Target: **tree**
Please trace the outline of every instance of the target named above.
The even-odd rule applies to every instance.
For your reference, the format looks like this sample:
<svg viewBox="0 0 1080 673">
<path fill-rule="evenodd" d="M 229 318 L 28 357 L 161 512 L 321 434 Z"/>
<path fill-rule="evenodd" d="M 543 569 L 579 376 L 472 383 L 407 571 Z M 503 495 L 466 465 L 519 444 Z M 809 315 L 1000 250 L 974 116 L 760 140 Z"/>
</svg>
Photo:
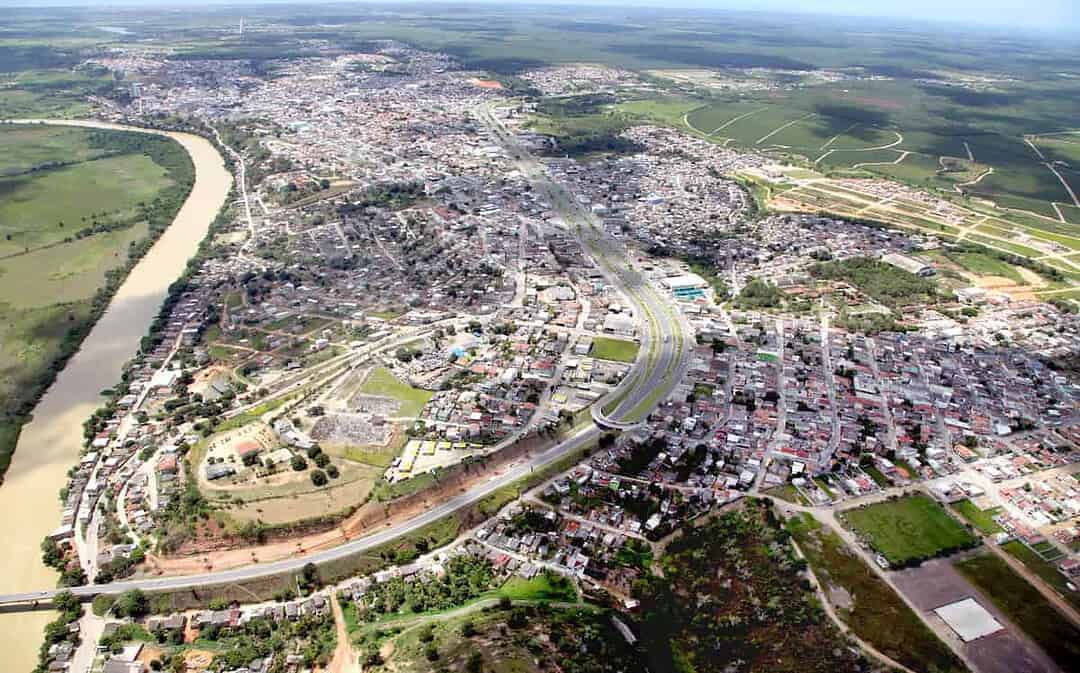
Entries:
<svg viewBox="0 0 1080 673">
<path fill-rule="evenodd" d="M 314 461 L 319 468 L 325 468 L 330 462 L 329 456 L 324 453 L 319 453 L 314 457 Z"/>
<path fill-rule="evenodd" d="M 132 589 L 121 594 L 114 606 L 115 612 L 120 616 L 136 619 L 149 613 L 149 602 L 147 597 L 143 591 L 139 589 Z"/>
<path fill-rule="evenodd" d="M 291 463 L 292 469 L 295 471 L 302 471 L 307 469 L 308 465 L 307 461 L 300 455 L 296 455 L 292 458 Z"/>
<path fill-rule="evenodd" d="M 310 476 L 312 483 L 316 486 L 324 486 L 328 482 L 328 478 L 325 472 L 321 469 L 317 469 L 311 472 Z"/>
<path fill-rule="evenodd" d="M 481 673 L 483 669 L 483 656 L 478 652 L 472 652 L 466 662 L 465 667 L 466 673 Z"/>
<path fill-rule="evenodd" d="M 56 610 L 63 613 L 72 614 L 77 614 L 81 613 L 81 605 L 78 598 L 68 591 L 61 591 L 56 594 L 53 599 L 53 605 Z"/>
</svg>

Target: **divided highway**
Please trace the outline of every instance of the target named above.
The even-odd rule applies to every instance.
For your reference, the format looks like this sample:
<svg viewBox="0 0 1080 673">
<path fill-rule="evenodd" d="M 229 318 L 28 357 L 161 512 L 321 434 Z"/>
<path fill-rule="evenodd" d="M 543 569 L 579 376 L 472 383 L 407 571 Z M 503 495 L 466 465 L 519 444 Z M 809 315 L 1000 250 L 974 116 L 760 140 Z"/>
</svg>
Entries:
<svg viewBox="0 0 1080 673">
<path fill-rule="evenodd" d="M 688 360 L 687 329 L 680 313 L 649 284 L 614 240 L 606 236 L 587 210 L 560 185 L 551 180 L 540 163 L 521 147 L 494 115 L 489 107 L 477 111 L 481 118 L 539 192 L 546 194 L 593 257 L 609 282 L 625 294 L 643 323 L 642 346 L 638 358 L 622 384 L 608 396 L 594 404 L 594 418 L 597 422 L 554 446 L 409 520 L 329 549 L 279 561 L 202 574 L 140 579 L 70 588 L 71 593 L 81 597 L 120 593 L 135 588 L 147 591 L 174 591 L 238 583 L 299 571 L 307 563 L 323 564 L 368 551 L 437 521 L 494 493 L 563 458 L 598 438 L 604 427 L 624 429 L 637 425 L 677 384 Z M 50 600 L 58 589 L 0 595 L 0 605 L 18 605 Z"/>
</svg>

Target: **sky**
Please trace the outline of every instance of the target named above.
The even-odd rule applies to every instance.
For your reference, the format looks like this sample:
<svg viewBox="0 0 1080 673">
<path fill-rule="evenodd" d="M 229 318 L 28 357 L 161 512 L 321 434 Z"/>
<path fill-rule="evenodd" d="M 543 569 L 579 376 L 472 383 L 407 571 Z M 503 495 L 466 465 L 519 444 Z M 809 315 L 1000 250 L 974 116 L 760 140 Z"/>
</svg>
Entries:
<svg viewBox="0 0 1080 673">
<path fill-rule="evenodd" d="M 1052 30 L 1056 32 L 1080 32 L 1080 0 L 810 0 L 446 0 L 458 5 L 476 4 L 496 2 L 500 4 L 570 4 L 578 6 L 650 6 L 721 10 L 725 9 L 791 13 L 878 17 L 894 19 L 912 19 L 922 22 L 928 21 Z M 243 4 L 257 4 L 261 1 L 299 3 L 309 2 L 326 3 L 336 0 L 0 0 L 0 6 L 149 6 L 156 5 L 185 6 Z M 400 2 L 409 0 L 389 0 Z"/>
</svg>

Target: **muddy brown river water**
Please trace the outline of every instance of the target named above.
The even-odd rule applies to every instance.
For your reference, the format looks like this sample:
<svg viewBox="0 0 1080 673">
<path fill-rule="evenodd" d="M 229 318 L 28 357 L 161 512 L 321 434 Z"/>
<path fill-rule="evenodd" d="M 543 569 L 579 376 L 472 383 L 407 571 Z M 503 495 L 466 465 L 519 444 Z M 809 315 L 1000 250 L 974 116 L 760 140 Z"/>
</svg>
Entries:
<svg viewBox="0 0 1080 673">
<path fill-rule="evenodd" d="M 194 187 L 169 228 L 130 273 L 82 345 L 36 407 L 33 420 L 23 428 L 11 466 L 0 489 L 0 515 L 4 524 L 0 541 L 0 593 L 30 591 L 54 587 L 58 575 L 40 562 L 40 540 L 60 524 L 61 506 L 57 491 L 65 484 L 67 470 L 75 463 L 82 445 L 82 423 L 101 403 L 100 391 L 118 382 L 123 364 L 133 356 L 166 295 L 168 286 L 180 276 L 226 199 L 233 180 L 216 148 L 206 139 L 186 133 L 166 133 L 187 149 L 196 169 Z M 45 624 L 55 617 L 52 611 L 0 614 L 0 670 L 13 673 L 30 672 L 34 667 Z M 55 124 L 137 131 L 141 129 L 91 121 L 47 121 Z"/>
</svg>

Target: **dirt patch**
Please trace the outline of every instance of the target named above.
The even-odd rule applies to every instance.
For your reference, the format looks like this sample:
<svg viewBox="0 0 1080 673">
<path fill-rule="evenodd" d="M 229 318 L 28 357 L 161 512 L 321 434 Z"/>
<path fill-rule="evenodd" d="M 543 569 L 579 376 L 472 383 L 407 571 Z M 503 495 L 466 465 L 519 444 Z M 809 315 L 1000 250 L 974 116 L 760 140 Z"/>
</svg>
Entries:
<svg viewBox="0 0 1080 673">
<path fill-rule="evenodd" d="M 183 656 L 187 671 L 191 672 L 196 671 L 205 671 L 210 665 L 214 656 L 212 652 L 201 650 L 188 650 Z"/>
<path fill-rule="evenodd" d="M 436 486 L 387 502 L 368 502 L 343 521 L 312 522 L 269 533 L 266 544 L 251 545 L 238 536 L 224 537 L 216 541 L 204 540 L 197 554 L 184 556 L 148 556 L 148 569 L 151 574 L 183 575 L 220 570 L 273 561 L 335 547 L 355 538 L 417 516 L 435 504 L 466 491 L 473 486 L 503 471 L 511 464 L 532 452 L 548 448 L 553 444 L 550 439 L 530 437 L 489 456 L 486 465 L 459 465 L 443 473 Z"/>
<path fill-rule="evenodd" d="M 476 86 L 485 89 L 504 89 L 503 85 L 499 82 L 495 80 L 489 80 L 475 79 L 471 82 Z"/>
<path fill-rule="evenodd" d="M 839 609 L 847 610 L 851 610 L 855 603 L 851 594 L 845 589 L 837 585 L 830 585 L 828 591 L 829 602 Z"/>
</svg>

